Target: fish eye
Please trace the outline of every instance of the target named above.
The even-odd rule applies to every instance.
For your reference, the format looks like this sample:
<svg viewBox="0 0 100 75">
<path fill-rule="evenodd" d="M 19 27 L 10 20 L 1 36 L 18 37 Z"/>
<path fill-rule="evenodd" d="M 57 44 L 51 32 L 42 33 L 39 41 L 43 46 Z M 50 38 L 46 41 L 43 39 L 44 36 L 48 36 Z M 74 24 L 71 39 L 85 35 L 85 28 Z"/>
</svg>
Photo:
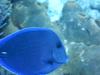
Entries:
<svg viewBox="0 0 100 75">
<path fill-rule="evenodd" d="M 47 63 L 51 65 L 54 63 L 52 60 L 48 60 Z"/>
<path fill-rule="evenodd" d="M 63 46 L 59 43 L 57 43 L 56 47 L 59 48 L 61 48 Z"/>
</svg>

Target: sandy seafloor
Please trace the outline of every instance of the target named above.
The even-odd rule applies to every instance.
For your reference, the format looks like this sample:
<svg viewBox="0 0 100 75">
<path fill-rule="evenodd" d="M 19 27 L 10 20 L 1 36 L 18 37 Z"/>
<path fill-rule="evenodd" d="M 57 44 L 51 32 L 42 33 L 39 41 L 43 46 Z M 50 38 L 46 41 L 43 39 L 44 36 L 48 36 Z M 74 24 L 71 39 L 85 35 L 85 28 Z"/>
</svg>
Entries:
<svg viewBox="0 0 100 75">
<path fill-rule="evenodd" d="M 0 18 L 0 39 L 1 39 L 12 33 L 13 33 L 21 29 L 28 27 L 44 27 L 49 28 L 56 32 L 61 39 L 66 49 L 66 54 L 70 55 L 69 56 L 69 62 L 63 65 L 59 68 L 53 72 L 47 75 L 100 75 L 100 1 L 98 0 L 92 0 L 94 1 L 88 0 L 46 0 L 37 0 L 39 1 L 33 0 L 0 0 L 0 13 L 1 20 Z M 15 75 L 5 69 L 1 67 L 0 68 L 0 75 Z M 3 27 L 1 23 L 3 17 L 7 18 L 7 21 L 5 21 L 6 25 Z M 1 15 L 5 15 L 6 16 L 1 16 Z"/>
</svg>

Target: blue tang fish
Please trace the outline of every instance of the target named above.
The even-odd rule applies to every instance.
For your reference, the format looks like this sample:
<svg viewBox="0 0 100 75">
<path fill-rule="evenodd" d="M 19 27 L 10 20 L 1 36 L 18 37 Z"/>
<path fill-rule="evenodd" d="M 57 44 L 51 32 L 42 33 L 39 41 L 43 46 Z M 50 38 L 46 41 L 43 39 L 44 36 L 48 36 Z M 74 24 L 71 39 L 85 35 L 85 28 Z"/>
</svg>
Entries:
<svg viewBox="0 0 100 75">
<path fill-rule="evenodd" d="M 68 60 L 68 57 L 65 52 L 65 49 L 59 38 L 52 30 L 45 28 L 26 28 L 9 35 L 1 40 L 0 41 L 0 65 L 5 68 L 14 73 L 20 75 L 44 75 L 49 73 L 53 71 L 63 64 Z"/>
</svg>

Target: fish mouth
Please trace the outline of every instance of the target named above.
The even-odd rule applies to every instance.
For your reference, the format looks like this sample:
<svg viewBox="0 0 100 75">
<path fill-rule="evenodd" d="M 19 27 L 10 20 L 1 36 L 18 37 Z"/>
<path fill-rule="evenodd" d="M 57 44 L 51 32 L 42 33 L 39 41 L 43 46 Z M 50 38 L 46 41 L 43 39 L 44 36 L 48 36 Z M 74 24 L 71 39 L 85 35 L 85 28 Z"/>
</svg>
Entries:
<svg viewBox="0 0 100 75">
<path fill-rule="evenodd" d="M 59 64 L 63 64 L 68 62 L 68 57 L 65 50 L 61 48 L 59 49 L 55 49 L 53 52 L 53 58 L 55 62 Z"/>
<path fill-rule="evenodd" d="M 44 64 L 48 65 L 44 67 L 39 73 L 40 74 L 47 74 L 54 71 L 54 70 L 58 68 L 61 64 L 59 64 L 54 61 L 50 59 L 44 62 L 46 63 Z"/>
<path fill-rule="evenodd" d="M 53 57 L 52 58 L 45 61 L 44 62 L 47 66 L 41 70 L 40 74 L 47 74 L 53 71 L 59 67 L 63 64 L 64 64 L 68 62 L 68 56 L 66 54 L 65 50 L 59 49 L 61 50 L 56 49 L 58 50 L 53 50 Z"/>
</svg>

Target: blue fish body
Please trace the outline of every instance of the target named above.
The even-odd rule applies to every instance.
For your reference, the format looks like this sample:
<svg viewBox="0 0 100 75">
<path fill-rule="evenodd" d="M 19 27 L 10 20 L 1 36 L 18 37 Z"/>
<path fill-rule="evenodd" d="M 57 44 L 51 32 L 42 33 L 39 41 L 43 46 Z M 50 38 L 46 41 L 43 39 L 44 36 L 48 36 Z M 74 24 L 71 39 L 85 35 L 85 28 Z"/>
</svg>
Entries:
<svg viewBox="0 0 100 75">
<path fill-rule="evenodd" d="M 45 28 L 26 28 L 24 29 L 23 29 L 4 38 L 0 41 L 0 65 L 12 72 L 13 72 L 19 75 L 39 75 L 46 74 L 53 71 L 54 70 L 63 64 L 67 62 L 68 57 L 65 52 L 64 46 L 62 44 L 59 38 L 52 30 Z"/>
</svg>

